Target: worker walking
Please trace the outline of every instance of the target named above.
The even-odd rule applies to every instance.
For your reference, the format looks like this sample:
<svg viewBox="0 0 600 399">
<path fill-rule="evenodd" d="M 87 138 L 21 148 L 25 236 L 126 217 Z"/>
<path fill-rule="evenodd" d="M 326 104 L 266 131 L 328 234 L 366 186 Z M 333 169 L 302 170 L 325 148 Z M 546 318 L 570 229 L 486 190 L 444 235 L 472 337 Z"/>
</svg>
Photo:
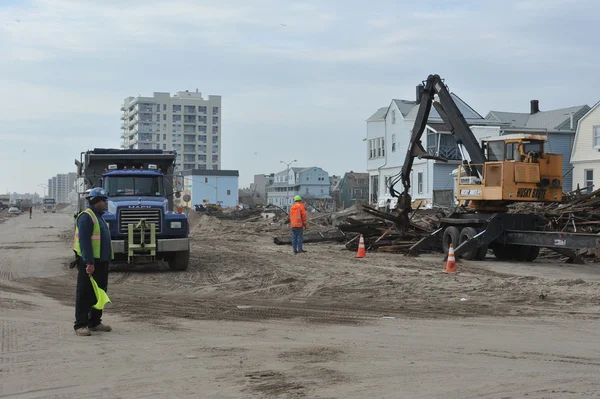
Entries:
<svg viewBox="0 0 600 399">
<path fill-rule="evenodd" d="M 107 291 L 109 261 L 113 258 L 110 232 L 107 224 L 101 216 L 106 211 L 107 192 L 102 188 L 93 188 L 86 196 L 89 206 L 77 216 L 76 226 L 73 249 L 77 256 L 78 275 L 77 280 L 74 330 L 76 334 L 82 336 L 87 336 L 91 335 L 90 331 L 101 331 L 106 332 L 111 331 L 111 327 L 101 322 L 102 310 L 94 309 L 93 305 L 97 302 L 90 278 L 91 275 L 102 290 Z"/>
<path fill-rule="evenodd" d="M 305 205 L 301 202 L 302 198 L 297 194 L 294 198 L 295 203 L 290 209 L 290 214 L 289 212 L 291 230 L 292 238 L 292 245 L 294 254 L 306 252 L 303 248 L 303 234 L 304 230 L 307 226 L 307 218 Z"/>
</svg>

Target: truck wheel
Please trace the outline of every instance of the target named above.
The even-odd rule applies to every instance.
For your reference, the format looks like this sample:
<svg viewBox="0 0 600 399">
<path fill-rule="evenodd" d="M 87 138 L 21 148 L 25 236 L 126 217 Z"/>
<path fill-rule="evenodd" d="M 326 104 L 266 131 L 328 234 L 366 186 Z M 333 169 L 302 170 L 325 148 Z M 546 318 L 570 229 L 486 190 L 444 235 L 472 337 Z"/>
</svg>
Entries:
<svg viewBox="0 0 600 399">
<path fill-rule="evenodd" d="M 169 268 L 174 271 L 183 271 L 187 269 L 189 264 L 189 250 L 185 251 L 177 252 L 173 253 L 168 259 Z"/>
<path fill-rule="evenodd" d="M 466 227 L 461 230 L 460 236 L 460 244 L 462 244 L 475 236 L 477 233 L 476 229 L 472 227 Z M 472 250 L 464 253 L 463 253 L 461 257 L 467 260 L 475 260 L 481 248 L 476 248 Z"/>
<path fill-rule="evenodd" d="M 449 250 L 451 242 L 455 250 L 459 244 L 460 240 L 460 232 L 457 227 L 453 226 L 448 226 L 444 231 L 442 239 L 442 244 L 445 255 L 448 255 Z"/>
</svg>

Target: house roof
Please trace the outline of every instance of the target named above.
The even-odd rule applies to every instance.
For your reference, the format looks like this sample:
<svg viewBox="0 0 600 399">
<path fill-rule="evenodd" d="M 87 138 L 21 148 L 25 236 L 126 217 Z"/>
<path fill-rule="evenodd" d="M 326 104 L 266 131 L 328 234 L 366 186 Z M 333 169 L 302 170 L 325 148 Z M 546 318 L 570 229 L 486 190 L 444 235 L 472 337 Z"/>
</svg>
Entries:
<svg viewBox="0 0 600 399">
<path fill-rule="evenodd" d="M 367 179 L 367 181 L 369 177 L 369 173 L 364 173 L 350 172 L 346 172 L 345 175 L 354 177 L 356 179 Z"/>
<path fill-rule="evenodd" d="M 239 177 L 239 170 L 212 170 L 190 169 L 186 169 L 181 171 L 182 175 L 187 176 L 193 175 L 194 176 L 232 176 Z"/>
<path fill-rule="evenodd" d="M 571 113 L 573 116 L 573 123 L 576 124 L 579 119 L 590 109 L 588 105 L 581 105 L 572 107 L 558 109 L 547 111 L 540 111 L 534 114 L 526 113 L 504 112 L 491 110 L 484 119 L 499 122 L 509 123 L 510 127 L 555 130 L 573 130 L 571 127 Z"/>
<path fill-rule="evenodd" d="M 460 111 L 465 119 L 469 122 L 475 120 L 480 121 L 484 121 L 484 118 L 472 108 L 458 96 L 454 93 L 451 93 L 451 96 Z M 407 119 L 415 120 L 419 107 L 419 104 L 414 103 L 410 111 L 406 116 L 406 120 Z M 429 116 L 428 120 L 440 120 L 441 122 L 441 117 L 435 108 L 432 105 Z"/>
<path fill-rule="evenodd" d="M 402 100 L 394 99 L 393 101 L 396 105 L 404 117 L 406 117 L 417 104 L 416 101 Z"/>
<path fill-rule="evenodd" d="M 578 123 L 572 147 L 571 157 L 570 158 L 571 160 L 575 158 L 575 151 L 577 147 L 577 142 L 580 132 L 580 124 Z M 599 107 L 600 103 L 600 101 L 599 101 L 588 110 L 580 119 L 580 121 L 581 121 L 589 116 L 595 110 Z"/>
<path fill-rule="evenodd" d="M 383 120 L 387 111 L 388 107 L 381 107 L 383 108 L 379 108 L 372 116 L 367 119 L 367 122 Z"/>
</svg>

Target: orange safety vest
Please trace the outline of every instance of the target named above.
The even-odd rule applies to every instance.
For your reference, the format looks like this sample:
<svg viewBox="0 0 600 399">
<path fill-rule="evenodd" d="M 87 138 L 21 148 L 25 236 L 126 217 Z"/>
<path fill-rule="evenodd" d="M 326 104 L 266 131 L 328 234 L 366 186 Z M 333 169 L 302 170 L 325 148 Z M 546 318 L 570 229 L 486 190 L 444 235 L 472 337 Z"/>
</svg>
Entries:
<svg viewBox="0 0 600 399">
<path fill-rule="evenodd" d="M 290 209 L 289 218 L 290 216 L 290 224 L 292 228 L 301 228 L 306 226 L 306 222 L 307 218 L 305 206 L 300 202 L 296 202 Z"/>
</svg>

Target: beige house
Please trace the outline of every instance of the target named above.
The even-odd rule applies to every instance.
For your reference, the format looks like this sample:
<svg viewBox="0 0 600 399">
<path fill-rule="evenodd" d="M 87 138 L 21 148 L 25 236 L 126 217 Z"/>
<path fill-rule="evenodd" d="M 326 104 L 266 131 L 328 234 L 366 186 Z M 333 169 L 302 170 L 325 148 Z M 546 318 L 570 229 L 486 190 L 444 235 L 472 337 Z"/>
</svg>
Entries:
<svg viewBox="0 0 600 399">
<path fill-rule="evenodd" d="M 600 102 L 598 102 L 581 118 L 578 124 L 571 156 L 571 162 L 573 165 L 573 190 L 577 189 L 577 187 L 584 188 L 588 187 L 590 192 L 600 187 Z"/>
</svg>

